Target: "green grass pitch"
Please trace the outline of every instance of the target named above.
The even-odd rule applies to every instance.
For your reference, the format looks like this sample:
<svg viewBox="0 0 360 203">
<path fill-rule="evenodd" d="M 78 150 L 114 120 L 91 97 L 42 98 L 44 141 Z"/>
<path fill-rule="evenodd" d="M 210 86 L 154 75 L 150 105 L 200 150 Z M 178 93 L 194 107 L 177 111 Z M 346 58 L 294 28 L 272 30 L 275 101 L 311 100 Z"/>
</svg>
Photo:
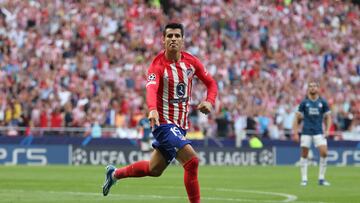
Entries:
<svg viewBox="0 0 360 203">
<path fill-rule="evenodd" d="M 31 203 L 45 202 L 50 203 L 75 203 L 82 202 L 86 203 L 101 202 L 152 203 L 150 202 L 183 203 L 188 201 L 183 183 L 183 169 L 179 166 L 170 166 L 160 178 L 153 178 L 149 177 L 120 180 L 111 190 L 109 196 L 103 197 L 101 191 L 105 171 L 103 166 L 48 166 L 44 167 L 26 166 L 0 166 L 0 202 L 18 203 L 22 202 Z M 201 187 L 202 203 L 229 203 L 233 202 L 250 203 L 279 203 L 283 202 L 306 203 L 360 203 L 360 167 L 328 167 L 327 179 L 333 184 L 329 187 L 322 187 L 317 185 L 318 167 L 309 167 L 309 184 L 306 188 L 299 185 L 300 181 L 299 168 L 292 166 L 263 167 L 259 166 L 245 167 L 218 167 L 200 166 L 199 176 Z"/>
</svg>

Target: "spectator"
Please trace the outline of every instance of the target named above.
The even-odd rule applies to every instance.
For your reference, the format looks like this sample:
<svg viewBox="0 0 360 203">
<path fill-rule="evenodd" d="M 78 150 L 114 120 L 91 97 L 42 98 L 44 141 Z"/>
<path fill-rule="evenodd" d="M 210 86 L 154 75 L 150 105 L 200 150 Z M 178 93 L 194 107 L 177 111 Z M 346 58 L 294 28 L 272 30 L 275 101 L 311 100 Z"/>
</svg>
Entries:
<svg viewBox="0 0 360 203">
<path fill-rule="evenodd" d="M 329 103 L 333 114 L 335 127 L 342 131 L 348 131 L 359 125 L 360 115 L 360 87 L 360 46 L 359 41 L 360 25 L 359 6 L 351 2 L 327 1 L 282 1 L 276 2 L 268 0 L 240 1 L 182 1 L 168 0 L 161 8 L 158 3 L 147 1 L 123 1 L 107 3 L 100 1 L 90 3 L 82 1 L 70 2 L 55 1 L 47 2 L 37 1 L 3 0 L 0 12 L 0 124 L 5 126 L 12 125 L 19 125 L 21 115 L 31 111 L 30 117 L 35 127 L 51 127 L 51 113 L 56 108 L 64 109 L 61 126 L 72 127 L 85 127 L 87 117 L 92 115 L 92 109 L 96 109 L 100 114 L 99 126 L 128 128 L 132 114 L 144 101 L 145 75 L 151 57 L 161 49 L 159 25 L 181 15 L 189 40 L 185 42 L 191 53 L 202 59 L 210 74 L 216 78 L 220 93 L 218 109 L 229 107 L 228 116 L 228 131 L 223 136 L 231 136 L 237 117 L 235 107 L 243 111 L 250 108 L 259 114 L 260 132 L 285 128 L 289 134 L 284 106 L 295 109 L 306 88 L 304 79 L 313 74 L 320 80 L 324 97 L 330 98 Z M 193 104 L 203 100 L 204 87 L 194 80 Z M 210 129 L 215 121 L 217 115 L 211 115 L 209 121 L 198 120 L 202 127 Z M 276 118 L 273 127 L 269 124 L 272 118 Z M 191 41 L 198 41 L 195 46 Z M 195 114 L 192 119 L 196 120 Z"/>
<path fill-rule="evenodd" d="M 292 128 L 293 122 L 295 118 L 295 111 L 292 111 L 294 110 L 289 108 L 291 107 L 287 107 L 286 110 L 285 114 L 283 116 L 283 122 L 282 126 L 284 130 L 284 134 L 286 139 L 291 139 L 292 135 Z"/>
</svg>

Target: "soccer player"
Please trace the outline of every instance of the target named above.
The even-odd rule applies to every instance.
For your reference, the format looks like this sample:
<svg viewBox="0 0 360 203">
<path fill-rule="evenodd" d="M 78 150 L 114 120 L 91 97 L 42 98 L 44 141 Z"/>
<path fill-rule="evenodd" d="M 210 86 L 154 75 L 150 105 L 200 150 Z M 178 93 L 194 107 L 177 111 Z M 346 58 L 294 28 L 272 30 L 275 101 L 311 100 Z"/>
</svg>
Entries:
<svg viewBox="0 0 360 203">
<path fill-rule="evenodd" d="M 308 179 L 307 176 L 307 172 L 308 160 L 307 160 L 309 148 L 310 148 L 313 141 L 316 148 L 317 147 L 320 154 L 318 184 L 324 186 L 328 186 L 331 184 L 325 180 L 325 175 L 327 163 L 327 142 L 326 138 L 329 134 L 329 129 L 331 125 L 331 117 L 329 108 L 328 104 L 326 100 L 319 96 L 319 83 L 315 81 L 310 81 L 308 84 L 307 97 L 300 103 L 298 111 L 294 120 L 293 128 L 294 132 L 294 139 L 299 142 L 298 125 L 302 119 L 303 121 L 303 127 L 300 140 L 301 150 L 300 166 L 301 170 L 301 179 L 302 177 L 301 185 L 306 187 Z M 323 129 L 322 125 L 324 120 L 325 122 L 325 133 L 323 133 Z"/>
<path fill-rule="evenodd" d="M 148 75 L 146 89 L 147 92 L 146 99 L 149 111 L 149 118 L 155 140 L 153 144 L 154 150 L 149 161 L 140 161 L 125 167 L 116 169 L 114 166 L 107 166 L 106 178 L 103 188 L 103 196 L 107 195 L 111 187 L 117 180 L 129 177 L 136 177 L 151 176 L 156 177 L 160 176 L 174 158 L 184 167 L 184 183 L 190 203 L 200 203 L 200 191 L 198 179 L 198 170 L 199 160 L 196 153 L 185 136 L 189 125 L 188 115 L 191 95 L 192 80 L 195 75 L 204 83 L 207 88 L 207 98 L 197 106 L 200 112 L 206 114 L 210 113 L 214 105 L 217 94 L 217 89 L 216 82 L 205 69 L 201 62 L 197 58 L 186 52 L 182 51 L 184 43 L 184 29 L 182 24 L 172 23 L 165 26 L 163 33 L 163 42 L 165 50 L 158 54 L 153 61 L 148 70 Z"/>
</svg>

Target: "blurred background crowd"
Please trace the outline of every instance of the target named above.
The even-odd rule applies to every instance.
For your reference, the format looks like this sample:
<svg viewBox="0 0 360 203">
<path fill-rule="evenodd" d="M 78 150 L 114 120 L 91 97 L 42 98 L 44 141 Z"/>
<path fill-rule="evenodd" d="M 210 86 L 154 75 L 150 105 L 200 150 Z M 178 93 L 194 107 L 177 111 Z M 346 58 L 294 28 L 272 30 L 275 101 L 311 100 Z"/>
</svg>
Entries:
<svg viewBox="0 0 360 203">
<path fill-rule="evenodd" d="M 0 0 L 1 7 L 0 18 L 0 126 L 20 126 L 28 129 L 37 127 L 46 128 L 72 127 L 89 129 L 94 126 L 98 128 L 115 128 L 126 136 L 126 129 L 136 129 L 139 119 L 146 116 L 145 95 L 146 71 L 154 56 L 163 49 L 161 41 L 163 26 L 169 22 L 182 22 L 185 27 L 186 50 L 199 58 L 217 82 L 219 90 L 218 100 L 214 113 L 207 117 L 196 111 L 195 106 L 206 96 L 204 86 L 195 79 L 194 83 L 190 116 L 192 123 L 190 131 L 213 137 L 228 137 L 241 136 L 245 129 L 263 138 L 278 139 L 291 139 L 292 122 L 298 105 L 305 96 L 308 78 L 316 78 L 320 83 L 322 96 L 328 100 L 333 118 L 332 133 L 341 140 L 341 134 L 334 132 L 360 132 L 360 12 L 359 5 L 350 1 L 318 0 L 286 1 L 254 0 L 245 1 L 229 0 L 171 0 L 167 1 L 151 0 L 98 0 L 94 1 L 78 0 Z"/>
</svg>

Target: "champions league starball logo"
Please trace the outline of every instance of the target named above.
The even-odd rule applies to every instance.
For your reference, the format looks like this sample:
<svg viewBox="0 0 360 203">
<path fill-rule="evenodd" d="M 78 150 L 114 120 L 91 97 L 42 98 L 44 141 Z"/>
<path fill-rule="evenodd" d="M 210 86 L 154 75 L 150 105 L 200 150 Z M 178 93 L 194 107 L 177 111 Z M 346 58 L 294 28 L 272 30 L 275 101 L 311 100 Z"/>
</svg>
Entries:
<svg viewBox="0 0 360 203">
<path fill-rule="evenodd" d="M 274 155 L 272 151 L 268 150 L 264 150 L 259 153 L 259 164 L 264 165 L 273 165 L 274 163 Z"/>
<path fill-rule="evenodd" d="M 87 152 L 85 150 L 78 148 L 74 150 L 72 156 L 72 164 L 75 165 L 79 165 L 86 164 L 87 162 Z"/>
<path fill-rule="evenodd" d="M 156 79 L 156 75 L 153 73 L 148 76 L 148 81 L 155 81 Z"/>
</svg>

